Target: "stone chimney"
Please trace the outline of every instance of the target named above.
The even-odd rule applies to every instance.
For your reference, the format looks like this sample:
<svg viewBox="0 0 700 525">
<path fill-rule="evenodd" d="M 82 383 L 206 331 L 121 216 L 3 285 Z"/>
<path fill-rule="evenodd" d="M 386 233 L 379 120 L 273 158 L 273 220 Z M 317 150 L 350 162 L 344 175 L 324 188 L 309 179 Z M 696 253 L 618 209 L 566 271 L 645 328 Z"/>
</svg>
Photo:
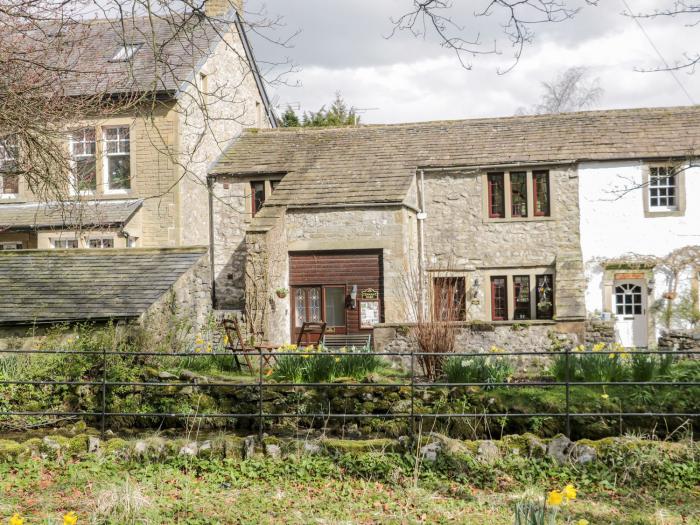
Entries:
<svg viewBox="0 0 700 525">
<path fill-rule="evenodd" d="M 234 8 L 242 15 L 243 7 L 243 0 L 205 0 L 204 8 L 207 16 L 214 17 L 219 17 L 224 15 Z"/>
</svg>

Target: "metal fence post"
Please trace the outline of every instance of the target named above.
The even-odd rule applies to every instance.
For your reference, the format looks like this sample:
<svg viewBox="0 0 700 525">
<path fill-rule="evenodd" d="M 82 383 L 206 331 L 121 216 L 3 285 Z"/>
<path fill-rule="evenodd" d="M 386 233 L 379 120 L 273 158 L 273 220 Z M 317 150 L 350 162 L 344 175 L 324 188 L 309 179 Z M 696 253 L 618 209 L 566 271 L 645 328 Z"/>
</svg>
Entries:
<svg viewBox="0 0 700 525">
<path fill-rule="evenodd" d="M 570 405 L 570 346 L 565 347 L 565 363 L 566 373 L 565 377 L 566 409 L 566 437 L 570 439 L 571 437 L 570 412 L 571 414 Z"/>
<path fill-rule="evenodd" d="M 105 436 L 106 416 L 106 406 L 107 374 L 107 368 L 106 349 L 107 348 L 103 347 L 102 358 L 102 396 L 101 419 L 101 438 L 103 441 Z"/>
<path fill-rule="evenodd" d="M 410 429 L 411 437 L 415 442 L 415 411 L 414 407 L 415 395 L 415 351 L 413 346 L 411 346 L 411 363 L 410 370 L 411 374 L 410 391 Z"/>
<path fill-rule="evenodd" d="M 263 440 L 263 350 L 261 347 L 259 350 L 260 354 L 259 355 L 260 358 L 259 363 L 259 438 L 261 445 Z"/>
</svg>

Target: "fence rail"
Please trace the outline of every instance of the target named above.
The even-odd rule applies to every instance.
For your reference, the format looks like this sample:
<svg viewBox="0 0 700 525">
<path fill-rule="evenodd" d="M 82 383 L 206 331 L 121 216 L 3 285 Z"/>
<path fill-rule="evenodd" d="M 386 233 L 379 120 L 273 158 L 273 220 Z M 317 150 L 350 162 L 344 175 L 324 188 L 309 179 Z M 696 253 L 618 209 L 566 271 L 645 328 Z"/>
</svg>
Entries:
<svg viewBox="0 0 700 525">
<path fill-rule="evenodd" d="M 630 386 L 691 388 L 700 386 L 700 381 L 651 380 L 647 381 L 596 381 L 574 380 L 571 376 L 572 359 L 585 359 L 591 356 L 621 354 L 620 350 L 602 350 L 598 352 L 577 352 L 567 348 L 560 352 L 549 351 L 499 352 L 495 354 L 484 352 L 456 352 L 444 353 L 422 352 L 372 352 L 373 356 L 398 358 L 409 363 L 408 376 L 397 382 L 278 382 L 268 379 L 264 373 L 268 359 L 286 356 L 318 356 L 320 352 L 308 350 L 292 351 L 179 352 L 123 352 L 111 350 L 94 351 L 84 350 L 0 350 L 0 359 L 8 355 L 37 355 L 90 356 L 99 358 L 99 379 L 85 380 L 35 380 L 13 379 L 0 380 L 0 388 L 13 385 L 40 386 L 100 387 L 100 410 L 81 411 L 33 410 L 0 410 L 0 416 L 54 417 L 58 418 L 73 417 L 98 418 L 103 435 L 110 418 L 121 417 L 211 419 L 256 419 L 261 437 L 267 420 L 291 418 L 308 418 L 353 420 L 368 418 L 409 420 L 412 432 L 421 419 L 510 418 L 564 418 L 566 433 L 570 437 L 572 418 L 612 417 L 617 418 L 682 418 L 694 421 L 700 419 L 700 411 L 695 404 L 691 412 L 677 412 L 573 411 L 571 405 L 571 389 L 577 387 L 626 387 Z M 500 388 L 542 387 L 565 388 L 565 404 L 561 412 L 424 412 L 416 409 L 417 393 L 424 390 L 452 388 Z M 162 388 L 253 389 L 257 390 L 257 410 L 253 412 L 141 412 L 108 410 L 108 391 L 114 387 Z M 418 360 L 428 356 L 432 359 L 454 357 L 479 357 L 490 356 L 507 358 L 532 356 L 554 358 L 564 356 L 566 376 L 565 381 L 529 380 L 490 382 L 474 382 L 426 381 L 418 375 Z M 195 359 L 217 357 L 236 359 L 245 356 L 256 358 L 258 370 L 253 381 L 242 382 L 210 381 L 203 382 L 179 381 L 108 381 L 110 369 L 108 358 L 113 356 L 138 358 L 159 357 Z M 380 395 L 384 389 L 392 389 L 409 387 L 410 410 L 396 413 L 361 413 L 305 412 L 301 411 L 276 413 L 265 411 L 265 392 L 277 389 L 344 389 L 369 388 Z M 700 351 L 639 350 L 630 353 L 640 355 L 697 358 Z M 361 351 L 322 351 L 323 355 L 343 357 L 368 354 Z"/>
</svg>

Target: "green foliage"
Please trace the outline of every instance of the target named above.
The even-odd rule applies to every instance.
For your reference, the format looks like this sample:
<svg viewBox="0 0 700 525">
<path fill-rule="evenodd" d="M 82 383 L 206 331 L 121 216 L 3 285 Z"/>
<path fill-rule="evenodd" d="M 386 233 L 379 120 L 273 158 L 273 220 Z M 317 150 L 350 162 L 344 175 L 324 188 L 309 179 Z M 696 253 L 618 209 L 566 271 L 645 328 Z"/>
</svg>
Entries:
<svg viewBox="0 0 700 525">
<path fill-rule="evenodd" d="M 673 308 L 675 318 L 680 321 L 688 324 L 692 327 L 697 326 L 700 321 L 700 307 L 697 296 L 693 292 L 689 290 L 679 297 L 677 302 Z"/>
<path fill-rule="evenodd" d="M 293 109 L 288 105 L 287 108 L 280 118 L 280 127 L 299 127 L 301 124 L 300 120 Z"/>
<path fill-rule="evenodd" d="M 342 97 L 340 92 L 336 92 L 336 97 L 328 110 L 324 105 L 318 111 L 305 112 L 302 119 L 302 125 L 305 127 L 329 127 L 352 126 L 360 124 L 360 119 L 354 107 L 349 107 Z"/>
<path fill-rule="evenodd" d="M 524 497 L 515 503 L 514 516 L 514 525 L 556 525 L 556 508 L 547 507 L 541 499 L 537 500 L 530 497 Z"/>
<path fill-rule="evenodd" d="M 463 357 L 456 356 L 446 359 L 443 366 L 443 370 L 449 383 L 499 383 L 506 382 L 512 375 L 514 371 L 514 367 L 505 357 L 497 355 L 483 355 L 485 356 Z"/>
<path fill-rule="evenodd" d="M 569 378 L 572 381 L 605 382 L 636 381 L 634 382 L 650 381 L 664 377 L 669 373 L 675 360 L 674 356 L 670 354 L 662 355 L 652 355 L 627 351 L 615 345 L 609 347 L 610 353 L 599 345 L 595 345 L 591 350 L 580 349 L 569 354 Z M 565 381 L 567 377 L 567 356 L 563 354 L 557 354 L 549 368 L 549 373 L 559 381 Z"/>
<path fill-rule="evenodd" d="M 383 364 L 383 360 L 368 348 L 358 349 L 353 347 L 346 355 L 334 355 L 324 352 L 322 347 L 316 351 L 300 349 L 300 355 L 283 355 L 276 358 L 272 374 L 272 378 L 278 381 L 299 382 L 327 382 L 339 377 L 346 377 L 360 380 L 379 369 Z M 345 352 L 346 348 L 340 351 Z"/>
</svg>

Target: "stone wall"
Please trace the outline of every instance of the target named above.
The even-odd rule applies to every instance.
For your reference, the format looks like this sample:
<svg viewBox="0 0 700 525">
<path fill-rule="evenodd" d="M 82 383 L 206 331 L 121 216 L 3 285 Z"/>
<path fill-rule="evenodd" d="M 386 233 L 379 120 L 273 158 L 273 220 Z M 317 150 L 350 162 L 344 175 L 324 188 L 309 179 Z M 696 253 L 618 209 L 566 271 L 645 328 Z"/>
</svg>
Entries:
<svg viewBox="0 0 700 525">
<path fill-rule="evenodd" d="M 606 321 L 594 319 L 588 319 L 585 323 L 585 343 L 590 344 L 594 344 L 600 342 L 611 343 L 615 343 L 615 331 L 614 320 Z"/>
<path fill-rule="evenodd" d="M 663 332 L 658 341 L 659 349 L 668 350 L 681 350 L 700 351 L 700 329 L 694 330 L 673 330 Z"/>
<path fill-rule="evenodd" d="M 211 277 L 209 257 L 206 253 L 186 272 L 152 305 L 140 317 L 139 322 L 151 335 L 158 339 L 172 333 L 173 329 L 194 333 L 198 331 L 205 325 L 212 310 L 211 293 Z"/>
<path fill-rule="evenodd" d="M 471 318 L 489 320 L 486 296 L 489 276 L 507 269 L 545 268 L 556 274 L 555 291 L 555 317 L 576 320 L 585 318 L 584 294 L 585 284 L 579 241 L 578 177 L 574 168 L 550 169 L 552 205 L 551 217 L 511 220 L 491 220 L 486 217 L 484 198 L 484 172 L 457 171 L 425 175 L 425 209 L 427 216 L 425 223 L 426 255 L 428 270 L 467 275 L 467 283 L 473 282 L 476 277 L 481 284 L 480 296 L 484 299 L 471 306 Z"/>
</svg>

